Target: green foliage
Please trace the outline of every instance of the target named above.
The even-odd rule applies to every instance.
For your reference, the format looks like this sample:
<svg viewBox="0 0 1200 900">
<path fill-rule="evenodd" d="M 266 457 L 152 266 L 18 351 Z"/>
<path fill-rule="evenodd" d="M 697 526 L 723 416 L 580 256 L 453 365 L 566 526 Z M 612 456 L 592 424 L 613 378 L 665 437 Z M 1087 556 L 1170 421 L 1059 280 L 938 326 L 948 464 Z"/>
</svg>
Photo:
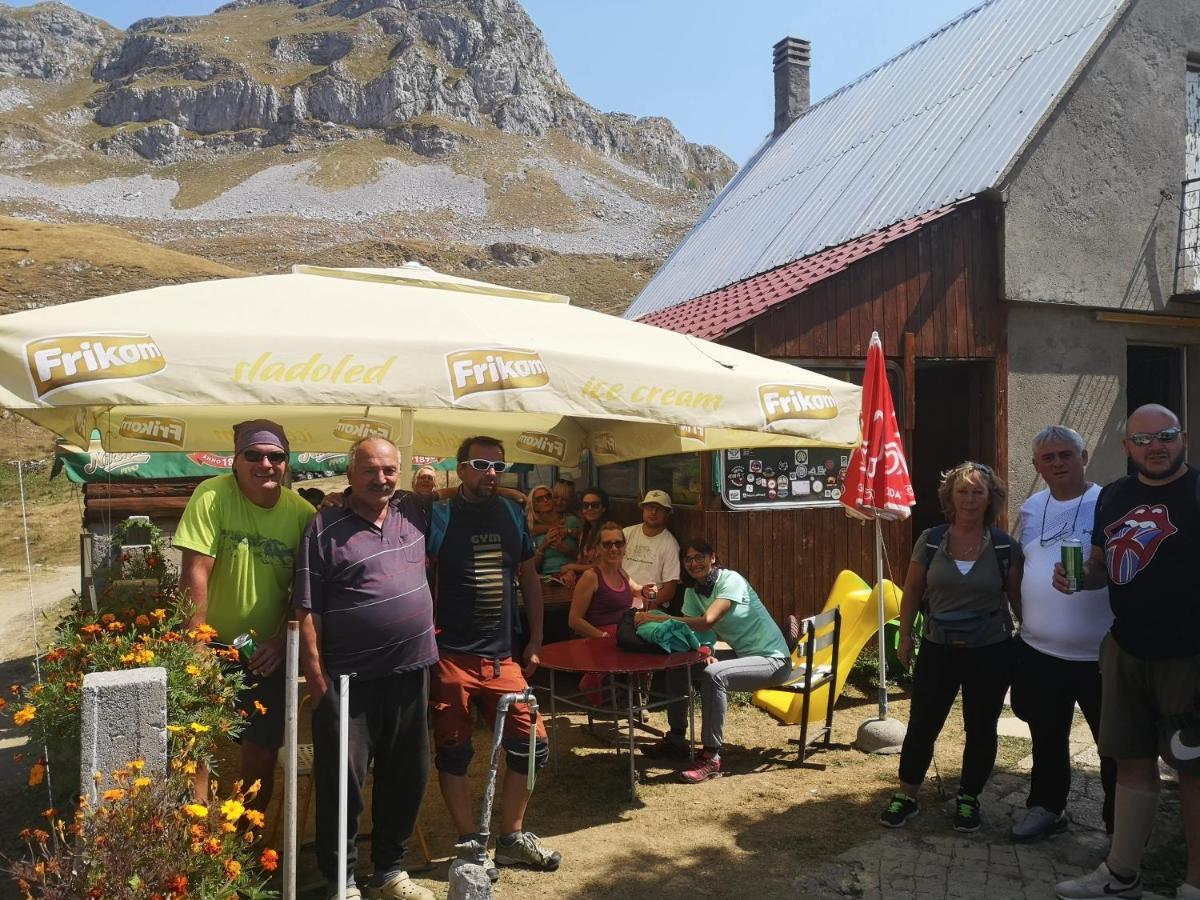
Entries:
<svg viewBox="0 0 1200 900">
<path fill-rule="evenodd" d="M 237 782 L 231 795 L 222 802 L 214 782 L 211 803 L 188 802 L 192 780 L 177 769 L 166 775 L 148 776 L 140 759 L 112 775 L 117 786 L 103 792 L 95 809 L 83 804 L 69 824 L 48 810 L 49 829 L 24 829 L 20 835 L 28 854 L 8 869 L 26 899 L 57 900 L 110 897 L 125 900 L 175 900 L 186 897 L 258 900 L 278 896 L 264 888 L 263 872 L 273 871 L 279 863 L 275 851 L 254 846 L 263 822 L 261 813 L 245 808 L 257 792 L 257 784 L 245 789 Z"/>
</svg>

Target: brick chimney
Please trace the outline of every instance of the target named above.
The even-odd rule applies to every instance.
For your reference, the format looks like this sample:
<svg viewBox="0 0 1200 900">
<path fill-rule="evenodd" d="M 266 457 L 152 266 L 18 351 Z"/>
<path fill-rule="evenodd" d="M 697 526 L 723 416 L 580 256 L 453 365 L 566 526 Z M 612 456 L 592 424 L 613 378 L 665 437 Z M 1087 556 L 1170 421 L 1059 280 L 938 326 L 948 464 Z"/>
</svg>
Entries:
<svg viewBox="0 0 1200 900">
<path fill-rule="evenodd" d="M 775 96 L 775 119 L 773 136 L 777 137 L 785 131 L 792 122 L 810 107 L 810 83 L 811 45 L 809 41 L 792 37 L 786 37 L 774 45 L 773 53 Z"/>
</svg>

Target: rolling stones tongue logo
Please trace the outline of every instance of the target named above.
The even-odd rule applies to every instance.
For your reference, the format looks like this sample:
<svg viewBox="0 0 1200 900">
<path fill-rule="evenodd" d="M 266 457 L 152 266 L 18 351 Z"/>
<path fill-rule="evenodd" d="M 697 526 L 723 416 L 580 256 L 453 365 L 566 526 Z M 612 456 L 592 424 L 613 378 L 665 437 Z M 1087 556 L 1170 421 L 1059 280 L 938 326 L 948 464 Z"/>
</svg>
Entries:
<svg viewBox="0 0 1200 900">
<path fill-rule="evenodd" d="M 1149 565 L 1160 544 L 1179 530 L 1170 522 L 1168 511 L 1165 506 L 1157 504 L 1152 506 L 1139 505 L 1105 529 L 1106 541 L 1105 549 L 1110 577 L 1116 584 L 1128 584 L 1144 569 Z"/>
</svg>

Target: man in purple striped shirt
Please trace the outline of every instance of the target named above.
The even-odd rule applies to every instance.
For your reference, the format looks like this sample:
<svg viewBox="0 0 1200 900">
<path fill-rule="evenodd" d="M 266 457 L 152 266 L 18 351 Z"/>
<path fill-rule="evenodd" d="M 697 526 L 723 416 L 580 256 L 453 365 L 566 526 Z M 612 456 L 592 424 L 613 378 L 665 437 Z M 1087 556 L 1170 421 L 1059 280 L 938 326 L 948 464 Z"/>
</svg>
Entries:
<svg viewBox="0 0 1200 900">
<path fill-rule="evenodd" d="M 429 666 L 437 661 L 432 602 L 425 571 L 425 534 L 428 529 L 429 504 L 413 493 L 395 493 L 400 464 L 396 447 L 384 438 L 366 438 L 351 447 L 348 479 L 350 486 L 341 506 L 320 511 L 309 526 L 297 559 L 293 600 L 301 630 L 301 661 L 314 704 L 312 723 L 316 793 L 318 866 L 336 897 L 340 879 L 345 879 L 348 899 L 361 896 L 354 882 L 356 826 L 364 806 L 363 789 L 370 760 L 374 761 L 372 860 L 375 870 L 365 896 L 387 900 L 432 900 L 433 894 L 411 880 L 401 864 L 406 841 L 411 837 L 428 779 L 429 757 L 426 717 Z M 350 686 L 348 872 L 337 872 L 339 721 L 337 677 L 353 674 Z"/>
</svg>

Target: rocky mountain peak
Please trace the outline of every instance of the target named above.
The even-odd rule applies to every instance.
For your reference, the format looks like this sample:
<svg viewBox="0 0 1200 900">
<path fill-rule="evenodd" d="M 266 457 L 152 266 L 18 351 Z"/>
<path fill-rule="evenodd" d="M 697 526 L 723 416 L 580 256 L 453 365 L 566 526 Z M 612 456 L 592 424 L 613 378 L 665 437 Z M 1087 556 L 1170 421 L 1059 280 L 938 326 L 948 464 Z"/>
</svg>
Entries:
<svg viewBox="0 0 1200 900">
<path fill-rule="evenodd" d="M 119 32 L 100 20 L 77 11 L 60 2 L 45 2 L 29 7 L 16 8 L 0 4 L 0 75 L 63 81 L 77 76 Z"/>
</svg>

